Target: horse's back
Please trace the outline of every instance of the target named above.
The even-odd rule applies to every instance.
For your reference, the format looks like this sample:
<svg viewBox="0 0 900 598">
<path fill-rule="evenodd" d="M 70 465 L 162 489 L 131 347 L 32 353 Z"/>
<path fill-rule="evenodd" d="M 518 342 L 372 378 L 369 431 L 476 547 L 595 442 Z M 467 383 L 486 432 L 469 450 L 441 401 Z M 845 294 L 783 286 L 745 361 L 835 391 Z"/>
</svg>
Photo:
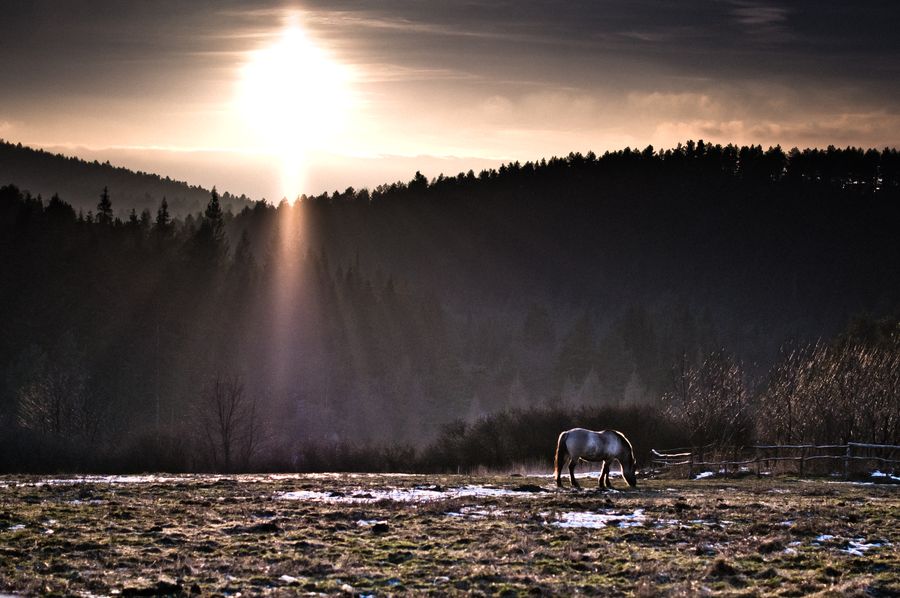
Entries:
<svg viewBox="0 0 900 598">
<path fill-rule="evenodd" d="M 598 433 L 593 431 L 582 428 L 574 428 L 566 431 L 566 444 L 569 454 L 575 457 L 591 459 L 600 454 L 602 450 L 602 443 Z"/>
<path fill-rule="evenodd" d="M 593 431 L 582 428 L 574 428 L 565 432 L 567 449 L 571 455 L 575 455 L 589 459 L 595 458 L 602 459 L 623 454 L 626 448 L 622 434 L 614 430 Z"/>
</svg>

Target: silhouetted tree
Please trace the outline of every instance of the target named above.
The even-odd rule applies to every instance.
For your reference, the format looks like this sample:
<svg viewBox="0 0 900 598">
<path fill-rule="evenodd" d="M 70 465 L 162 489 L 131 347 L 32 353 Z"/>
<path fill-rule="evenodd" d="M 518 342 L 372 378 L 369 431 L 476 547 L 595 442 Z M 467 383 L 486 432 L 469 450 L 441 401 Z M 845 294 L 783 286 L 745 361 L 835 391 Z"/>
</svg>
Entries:
<svg viewBox="0 0 900 598">
<path fill-rule="evenodd" d="M 157 211 L 155 222 L 155 231 L 160 234 L 168 234 L 170 228 L 171 218 L 168 211 L 168 204 L 166 199 L 164 196 Z"/>
<path fill-rule="evenodd" d="M 101 196 L 100 201 L 97 206 L 97 210 L 96 219 L 97 223 L 104 225 L 111 225 L 113 222 L 113 212 L 110 198 L 107 187 L 104 187 Z"/>
<path fill-rule="evenodd" d="M 201 432 L 215 469 L 219 471 L 231 472 L 235 466 L 246 469 L 258 449 L 261 438 L 261 428 L 256 398 L 245 393 L 244 383 L 241 377 L 231 374 L 217 374 L 202 391 L 196 412 Z"/>
</svg>

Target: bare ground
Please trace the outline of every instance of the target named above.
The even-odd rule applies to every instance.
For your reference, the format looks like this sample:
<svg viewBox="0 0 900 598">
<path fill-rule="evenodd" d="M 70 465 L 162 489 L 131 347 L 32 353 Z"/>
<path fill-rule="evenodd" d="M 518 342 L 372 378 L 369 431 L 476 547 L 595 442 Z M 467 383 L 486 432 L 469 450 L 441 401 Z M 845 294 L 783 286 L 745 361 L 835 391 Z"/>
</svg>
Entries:
<svg viewBox="0 0 900 598">
<path fill-rule="evenodd" d="M 90 595 L 219 594 L 363 594 L 604 595 L 825 595 L 900 596 L 900 487 L 791 479 L 696 480 L 641 480 L 638 490 L 600 493 L 587 478 L 584 491 L 555 491 L 549 478 L 508 477 L 345 475 L 243 476 L 183 476 L 70 480 L 0 476 L 0 593 Z"/>
</svg>

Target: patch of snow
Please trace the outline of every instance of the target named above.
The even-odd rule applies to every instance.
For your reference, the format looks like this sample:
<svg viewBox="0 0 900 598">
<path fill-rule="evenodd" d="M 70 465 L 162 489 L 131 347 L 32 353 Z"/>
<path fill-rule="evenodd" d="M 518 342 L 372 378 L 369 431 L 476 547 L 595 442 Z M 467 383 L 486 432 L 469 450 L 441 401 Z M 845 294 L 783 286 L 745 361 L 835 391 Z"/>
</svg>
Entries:
<svg viewBox="0 0 900 598">
<path fill-rule="evenodd" d="M 387 524 L 387 522 L 383 520 L 356 520 L 356 525 L 360 527 L 369 527 L 373 526 L 377 524 Z"/>
<path fill-rule="evenodd" d="M 274 494 L 276 499 L 285 500 L 295 500 L 332 503 L 369 503 L 385 500 L 408 503 L 421 503 L 458 498 L 471 498 L 513 496 L 531 496 L 533 493 L 486 486 L 468 485 L 460 487 L 439 490 L 423 488 L 402 488 L 361 490 L 348 495 L 336 495 L 330 492 L 312 491 L 293 491 Z"/>
<path fill-rule="evenodd" d="M 795 522 L 792 520 L 786 520 L 778 523 L 779 526 L 788 527 L 792 526 Z"/>
<path fill-rule="evenodd" d="M 614 521 L 618 523 L 618 527 L 630 527 L 641 526 L 645 524 L 646 518 L 644 514 L 644 509 L 636 509 L 632 514 L 623 513 L 566 512 L 561 514 L 560 519 L 551 523 L 552 526 L 563 528 L 589 528 L 596 529 L 605 527 Z"/>
<path fill-rule="evenodd" d="M 788 547 L 783 550 L 783 554 L 792 555 L 793 555 L 797 554 L 797 550 L 792 547 Z"/>
<path fill-rule="evenodd" d="M 299 580 L 298 578 L 285 574 L 280 577 L 279 576 L 279 581 L 290 584 L 291 583 L 298 582 Z"/>
<path fill-rule="evenodd" d="M 817 542 L 825 542 L 834 539 L 834 536 L 829 534 L 821 534 L 823 535 L 819 535 L 816 539 Z"/>
<path fill-rule="evenodd" d="M 25 529 L 26 526 L 23 524 L 18 524 L 10 526 L 6 529 L 9 531 L 19 531 Z"/>
<path fill-rule="evenodd" d="M 870 477 L 875 478 L 886 478 L 891 480 L 900 482 L 900 476 L 895 475 L 886 473 L 879 470 L 876 470 L 870 474 Z"/>
<path fill-rule="evenodd" d="M 715 474 L 714 472 L 710 471 L 703 471 L 705 472 L 698 473 L 694 478 L 695 480 L 708 478 L 714 476 Z"/>
<path fill-rule="evenodd" d="M 486 509 L 478 507 L 463 507 L 457 512 L 449 512 L 445 513 L 446 516 L 467 518 L 472 519 L 483 519 L 492 516 L 500 516 L 506 513 L 502 510 L 494 508 Z"/>
<path fill-rule="evenodd" d="M 69 478 L 52 478 L 34 482 L 16 484 L 20 487 L 27 487 L 32 486 L 39 487 L 45 485 L 72 485 L 89 483 L 100 484 L 136 484 L 159 483 L 169 483 L 183 481 L 190 478 L 182 477 L 147 475 L 112 475 L 108 476 L 94 475 L 88 475 Z"/>
<path fill-rule="evenodd" d="M 881 547 L 889 544 L 878 542 L 867 543 L 864 539 L 849 540 L 847 547 L 840 551 L 856 556 L 864 556 L 864 553 L 873 548 Z"/>
<path fill-rule="evenodd" d="M 735 521 L 722 519 L 722 520 L 696 519 L 687 521 L 689 524 L 710 526 L 714 526 L 719 525 L 719 526 L 730 525 Z"/>
</svg>

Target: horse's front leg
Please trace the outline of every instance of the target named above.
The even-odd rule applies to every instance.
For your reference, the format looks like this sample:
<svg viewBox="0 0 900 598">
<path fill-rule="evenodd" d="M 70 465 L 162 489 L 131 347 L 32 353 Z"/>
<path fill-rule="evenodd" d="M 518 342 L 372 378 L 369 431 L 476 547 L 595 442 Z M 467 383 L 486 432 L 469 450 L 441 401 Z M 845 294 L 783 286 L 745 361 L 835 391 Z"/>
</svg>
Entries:
<svg viewBox="0 0 900 598">
<path fill-rule="evenodd" d="M 598 485 L 602 489 L 609 488 L 609 461 L 607 460 L 602 461 L 602 462 Z"/>
<path fill-rule="evenodd" d="M 575 467 L 577 463 L 577 459 L 571 458 L 569 462 L 568 468 L 572 485 L 575 489 L 581 489 L 575 477 L 574 473 Z"/>
</svg>

